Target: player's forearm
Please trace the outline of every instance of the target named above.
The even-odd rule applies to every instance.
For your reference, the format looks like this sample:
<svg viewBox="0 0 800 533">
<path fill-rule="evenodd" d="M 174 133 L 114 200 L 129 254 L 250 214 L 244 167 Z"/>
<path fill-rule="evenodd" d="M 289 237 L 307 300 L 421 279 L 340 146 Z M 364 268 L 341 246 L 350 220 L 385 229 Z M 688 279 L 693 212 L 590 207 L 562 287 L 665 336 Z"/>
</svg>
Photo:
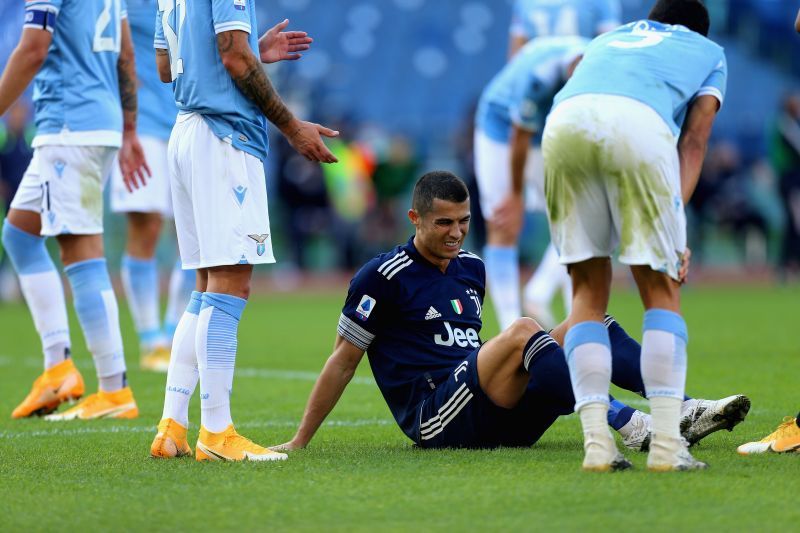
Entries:
<svg viewBox="0 0 800 533">
<path fill-rule="evenodd" d="M 508 54 L 508 59 L 510 59 L 526 44 L 527 40 L 524 36 L 512 35 L 510 39 L 509 49 Z"/>
<path fill-rule="evenodd" d="M 249 48 L 243 48 L 236 40 L 233 31 L 217 34 L 218 48 L 223 64 L 240 90 L 260 109 L 264 116 L 285 134 L 295 119 L 293 115 L 284 103 L 270 81 L 259 60 Z"/>
<path fill-rule="evenodd" d="M 697 185 L 706 153 L 707 145 L 707 141 L 698 138 L 694 136 L 682 136 L 679 142 L 679 153 L 681 180 L 681 191 L 684 204 L 688 203 Z"/>
<path fill-rule="evenodd" d="M 126 33 L 123 29 L 122 38 L 122 45 L 117 64 L 119 90 L 121 105 L 123 113 L 123 133 L 135 133 L 138 107 L 137 90 L 137 80 L 135 68 L 135 60 L 132 43 L 129 29 Z"/>
<path fill-rule="evenodd" d="M 0 116 L 4 114 L 13 103 L 22 95 L 41 67 L 46 58 L 46 51 L 43 55 L 40 51 L 18 46 L 11 55 L 0 79 Z"/>
<path fill-rule="evenodd" d="M 800 11 L 799 9 L 795 22 L 795 28 L 798 33 L 800 33 Z"/>
<path fill-rule="evenodd" d="M 168 50 L 164 49 L 155 49 L 156 59 L 156 63 L 160 81 L 164 83 L 172 83 L 172 77 L 169 57 Z"/>
<path fill-rule="evenodd" d="M 356 368 L 344 365 L 337 360 L 336 355 L 332 355 L 327 361 L 321 373 L 314 386 L 310 396 L 299 428 L 293 440 L 298 446 L 305 447 L 311 440 L 321 425 L 337 403 L 353 376 Z"/>
</svg>

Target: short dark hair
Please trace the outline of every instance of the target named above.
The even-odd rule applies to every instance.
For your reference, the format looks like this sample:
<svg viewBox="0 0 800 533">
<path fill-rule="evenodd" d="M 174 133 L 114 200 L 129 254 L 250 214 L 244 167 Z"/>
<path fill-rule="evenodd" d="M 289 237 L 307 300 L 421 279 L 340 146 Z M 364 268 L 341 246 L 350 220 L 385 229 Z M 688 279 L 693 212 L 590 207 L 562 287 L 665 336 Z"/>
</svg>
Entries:
<svg viewBox="0 0 800 533">
<path fill-rule="evenodd" d="M 451 172 L 438 170 L 429 172 L 422 176 L 417 182 L 414 188 L 412 202 L 412 208 L 422 215 L 427 214 L 432 208 L 434 199 L 438 199 L 451 202 L 460 203 L 466 201 L 469 197 L 469 193 L 466 185 L 461 179 Z"/>
<path fill-rule="evenodd" d="M 667 24 L 677 24 L 682 25 L 704 36 L 708 35 L 710 24 L 709 14 L 707 9 L 701 0 L 657 0 L 655 4 L 648 15 L 648 19 Z"/>
</svg>

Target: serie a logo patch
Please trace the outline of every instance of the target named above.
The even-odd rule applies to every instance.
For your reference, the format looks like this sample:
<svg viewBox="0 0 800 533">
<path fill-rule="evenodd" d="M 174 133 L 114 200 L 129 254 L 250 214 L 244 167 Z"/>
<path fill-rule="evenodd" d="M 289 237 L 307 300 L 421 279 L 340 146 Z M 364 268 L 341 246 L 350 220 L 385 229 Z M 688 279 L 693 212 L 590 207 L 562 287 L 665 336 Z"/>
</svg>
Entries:
<svg viewBox="0 0 800 533">
<path fill-rule="evenodd" d="M 371 313 L 374 309 L 376 304 L 376 300 L 370 296 L 365 294 L 362 298 L 356 310 L 356 312 L 361 320 L 366 321 L 369 317 Z"/>
</svg>

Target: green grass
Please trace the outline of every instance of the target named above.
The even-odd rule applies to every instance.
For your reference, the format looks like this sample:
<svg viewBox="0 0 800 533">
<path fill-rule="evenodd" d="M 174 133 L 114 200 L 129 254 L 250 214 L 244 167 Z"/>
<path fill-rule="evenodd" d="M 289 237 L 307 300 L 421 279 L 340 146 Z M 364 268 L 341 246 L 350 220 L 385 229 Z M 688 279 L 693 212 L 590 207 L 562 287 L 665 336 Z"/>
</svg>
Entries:
<svg viewBox="0 0 800 533">
<path fill-rule="evenodd" d="M 800 369 L 800 331 L 797 326 L 799 288 L 732 287 L 687 289 L 683 300 L 691 337 L 688 393 L 709 399 L 744 392 L 754 401 L 751 415 L 732 433 L 714 433 L 694 449 L 696 456 L 712 464 L 708 472 L 656 475 L 645 472 L 645 455 L 629 453 L 636 470 L 608 475 L 584 474 L 579 469 L 582 456 L 579 422 L 575 416 L 561 418 L 532 449 L 481 451 L 424 451 L 415 449 L 394 424 L 365 363 L 311 446 L 281 464 L 200 464 L 190 459 L 167 461 L 149 460 L 148 450 L 162 407 L 163 376 L 136 370 L 136 342 L 123 304 L 122 317 L 132 384 L 142 413 L 138 420 L 53 423 L 37 420 L 12 421 L 8 416 L 41 368 L 38 341 L 25 307 L 17 305 L 0 308 L 0 531 L 83 529 L 152 530 L 242 529 L 247 530 L 328 530 L 513 529 L 795 530 L 800 518 L 796 496 L 800 491 L 800 455 L 738 457 L 734 447 L 771 431 L 783 415 L 794 414 L 800 402 L 796 384 Z M 237 376 L 233 398 L 233 415 L 241 432 L 263 444 L 277 444 L 291 438 L 316 374 L 330 352 L 344 288 L 327 295 L 280 295 L 256 298 L 247 308 L 241 326 Z M 642 315 L 634 293 L 621 291 L 612 302 L 612 313 L 637 338 Z M 75 356 L 91 390 L 95 385 L 92 367 L 73 317 Z M 196 434 L 199 410 L 196 398 L 192 405 L 192 445 Z M 484 337 L 495 332 L 494 319 L 488 315 Z"/>
</svg>

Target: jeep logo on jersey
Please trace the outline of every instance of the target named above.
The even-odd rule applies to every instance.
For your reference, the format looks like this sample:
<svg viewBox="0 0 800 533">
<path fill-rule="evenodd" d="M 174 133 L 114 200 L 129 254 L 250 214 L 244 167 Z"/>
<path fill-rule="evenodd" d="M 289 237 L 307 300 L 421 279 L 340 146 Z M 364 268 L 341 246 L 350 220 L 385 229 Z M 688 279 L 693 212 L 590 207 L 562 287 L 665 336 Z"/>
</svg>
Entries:
<svg viewBox="0 0 800 533">
<path fill-rule="evenodd" d="M 364 294 L 356 310 L 358 315 L 361 320 L 366 321 L 369 317 L 371 313 L 374 309 L 376 304 L 376 300 L 368 295 Z"/>
<path fill-rule="evenodd" d="M 476 330 L 472 328 L 468 328 L 465 330 L 458 328 L 453 328 L 446 320 L 443 324 L 447 332 L 446 338 L 444 338 L 439 334 L 435 335 L 434 340 L 436 344 L 444 346 L 451 346 L 456 345 L 463 348 L 470 346 L 474 348 L 480 347 L 480 343 L 478 334 Z"/>
<path fill-rule="evenodd" d="M 247 236 L 257 242 L 257 253 L 260 257 L 265 253 L 265 240 L 268 238 L 269 234 L 250 234 Z"/>
</svg>

